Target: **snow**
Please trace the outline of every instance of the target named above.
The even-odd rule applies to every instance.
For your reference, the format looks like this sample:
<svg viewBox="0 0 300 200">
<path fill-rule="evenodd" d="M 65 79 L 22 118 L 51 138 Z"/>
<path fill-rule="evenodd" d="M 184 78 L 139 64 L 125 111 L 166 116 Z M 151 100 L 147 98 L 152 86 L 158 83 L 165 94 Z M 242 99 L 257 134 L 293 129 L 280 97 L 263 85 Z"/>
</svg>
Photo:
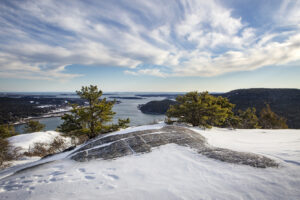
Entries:
<svg viewBox="0 0 300 200">
<path fill-rule="evenodd" d="M 300 165 L 300 130 L 286 129 L 278 130 L 256 129 L 242 129 L 232 130 L 228 129 L 214 128 L 210 130 L 202 130 L 198 128 L 190 128 L 207 138 L 209 144 L 213 146 L 231 149 L 236 151 L 251 152 L 264 155 L 284 162 L 288 162 L 290 161 L 296 164 Z"/>
<path fill-rule="evenodd" d="M 199 154 L 192 149 L 174 144 L 169 144 L 153 149 L 151 153 L 131 155 L 113 160 L 96 160 L 81 163 L 68 159 L 69 151 L 31 164 L 27 164 L 27 167 L 43 163 L 48 163 L 38 167 L 26 170 L 0 179 L 0 199 L 104 199 L 108 200 L 113 199 L 221 199 L 300 199 L 300 130 L 238 130 L 218 129 L 204 130 L 192 128 L 207 138 L 209 144 L 234 150 L 258 153 L 280 161 L 280 168 L 272 168 L 262 169 L 241 165 L 231 164 L 211 159 Z M 147 126 L 130 128 L 111 134 L 123 134 L 127 132 L 161 127 L 164 124 L 156 124 Z M 5 170 L 12 172 L 22 169 L 17 167 Z M 0 177 L 4 174 L 0 171 Z"/>
<path fill-rule="evenodd" d="M 118 131 L 105 135 L 105 137 L 113 135 L 121 134 L 125 134 L 130 132 L 139 131 L 147 130 L 152 129 L 159 129 L 165 126 L 164 122 L 159 122 L 159 123 L 151 125 L 146 125 L 134 127 L 129 127 L 125 129 Z"/>
<path fill-rule="evenodd" d="M 38 106 L 35 107 L 39 108 L 43 108 L 56 107 L 53 105 L 42 105 Z"/>
<path fill-rule="evenodd" d="M 34 146 L 34 143 L 45 143 L 49 144 L 53 141 L 55 137 L 58 137 L 63 139 L 68 143 L 70 143 L 70 139 L 61 136 L 61 133 L 54 131 L 47 131 L 45 132 L 37 132 L 25 134 L 21 134 L 16 136 L 10 137 L 8 140 L 13 147 L 18 147 L 22 148 L 21 152 L 23 152 L 27 151 Z"/>
<path fill-rule="evenodd" d="M 48 114 L 52 114 L 56 113 L 67 112 L 71 110 L 73 108 L 71 106 L 67 106 L 65 107 L 57 108 L 49 112 Z"/>
<path fill-rule="evenodd" d="M 30 148 L 34 147 L 35 143 L 44 143 L 49 144 L 53 142 L 54 138 L 59 138 L 64 140 L 67 148 L 71 146 L 72 146 L 71 141 L 71 139 L 66 137 L 61 136 L 61 133 L 54 131 L 48 131 L 44 132 L 37 132 L 25 134 L 22 134 L 8 138 L 9 143 L 10 143 L 13 148 L 20 148 L 19 153 L 23 153 L 28 151 Z M 11 161 L 9 162 L 10 166 L 17 166 L 24 167 L 25 169 L 27 163 L 34 163 L 34 161 L 38 161 L 42 158 L 40 157 L 27 157 L 25 156 L 21 158 L 22 159 Z"/>
<path fill-rule="evenodd" d="M 61 133 L 54 131 L 49 131 L 45 132 L 38 132 L 20 135 L 11 137 L 9 139 L 10 144 L 14 147 L 18 147 L 22 148 L 21 153 L 27 151 L 31 147 L 33 147 L 34 143 L 38 142 L 47 143 L 51 143 L 56 136 L 63 138 L 66 142 L 67 146 L 71 146 L 71 142 L 69 138 L 65 138 L 61 137 Z M 17 160 L 10 163 L 12 167 L 4 170 L 0 172 L 0 179 L 7 176 L 11 175 L 25 168 L 41 164 L 60 159 L 67 157 L 67 155 L 80 148 L 83 145 L 78 145 L 73 151 L 63 153 L 44 159 L 40 160 L 40 157 L 26 157 L 21 160 Z M 152 125 L 147 125 L 135 127 L 130 127 L 114 132 L 105 135 L 101 135 L 98 137 L 105 137 L 118 134 L 125 134 L 130 132 L 151 129 L 160 129 L 165 125 L 162 121 L 158 124 Z M 37 162 L 31 162 L 35 160 Z M 85 143 L 85 145 L 89 143 Z"/>
</svg>

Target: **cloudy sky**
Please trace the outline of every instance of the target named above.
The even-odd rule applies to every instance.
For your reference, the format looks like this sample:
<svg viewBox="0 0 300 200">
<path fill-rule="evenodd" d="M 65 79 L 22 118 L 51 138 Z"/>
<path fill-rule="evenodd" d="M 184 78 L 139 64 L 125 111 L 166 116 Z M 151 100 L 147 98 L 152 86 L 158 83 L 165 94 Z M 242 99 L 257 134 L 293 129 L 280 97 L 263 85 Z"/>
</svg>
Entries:
<svg viewBox="0 0 300 200">
<path fill-rule="evenodd" d="M 300 88 L 300 0 L 204 0 L 88 0 L 82 1 L 56 0 L 32 0 L 28 1 L 0 0 L 0 91 L 74 91 L 83 85 L 96 84 L 104 91 L 189 91 L 193 90 L 219 92 L 240 88 L 266 87 L 289 88 Z"/>
</svg>

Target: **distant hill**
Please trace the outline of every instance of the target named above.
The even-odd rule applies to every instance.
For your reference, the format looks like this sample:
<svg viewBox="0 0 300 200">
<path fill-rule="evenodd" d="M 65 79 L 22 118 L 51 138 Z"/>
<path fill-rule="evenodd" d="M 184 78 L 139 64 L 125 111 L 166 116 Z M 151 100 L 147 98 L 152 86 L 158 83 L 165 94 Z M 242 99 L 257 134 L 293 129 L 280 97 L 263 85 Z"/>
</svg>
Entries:
<svg viewBox="0 0 300 200">
<path fill-rule="evenodd" d="M 50 111 L 60 107 L 66 106 L 70 103 L 76 103 L 81 105 L 85 102 L 78 98 L 61 98 L 38 96 L 23 96 L 21 97 L 14 97 L 16 98 L 8 97 L 0 97 L 0 124 L 13 123 L 18 121 L 23 118 L 32 117 L 37 117 L 49 112 Z"/>
<path fill-rule="evenodd" d="M 168 109 L 170 105 L 173 105 L 177 102 L 172 100 L 166 99 L 159 101 L 151 101 L 145 104 L 140 105 L 139 108 L 143 113 L 148 114 L 165 114 Z"/>
<path fill-rule="evenodd" d="M 249 107 L 256 107 L 258 114 L 263 107 L 268 103 L 273 111 L 277 114 L 287 119 L 287 123 L 290 128 L 300 128 L 300 89 L 270 89 L 258 88 L 256 89 L 240 89 L 231 91 L 227 93 L 221 94 L 220 95 L 229 99 L 231 103 L 236 104 L 235 110 L 241 109 L 243 110 Z"/>
<path fill-rule="evenodd" d="M 300 89 L 273 89 L 257 88 L 252 89 L 241 89 L 235 90 L 225 93 L 211 94 L 215 96 L 220 96 L 227 97 L 230 101 L 232 103 L 236 105 L 234 110 L 236 111 L 240 109 L 244 110 L 249 107 L 255 107 L 257 110 L 257 114 L 259 114 L 260 110 L 268 103 L 273 111 L 277 114 L 287 119 L 287 123 L 290 128 L 300 128 Z M 141 111 L 145 113 L 165 114 L 169 106 L 170 105 L 176 103 L 173 101 L 164 101 L 149 102 L 146 104 L 140 106 Z"/>
</svg>

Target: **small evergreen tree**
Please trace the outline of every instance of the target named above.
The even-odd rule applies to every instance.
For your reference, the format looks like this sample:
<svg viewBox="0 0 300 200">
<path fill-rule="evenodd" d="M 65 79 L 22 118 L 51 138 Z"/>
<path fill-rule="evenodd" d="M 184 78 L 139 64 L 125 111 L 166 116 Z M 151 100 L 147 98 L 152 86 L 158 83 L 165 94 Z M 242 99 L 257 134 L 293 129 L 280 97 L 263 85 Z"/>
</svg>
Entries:
<svg viewBox="0 0 300 200">
<path fill-rule="evenodd" d="M 259 123 L 262 128 L 267 129 L 284 129 L 288 128 L 287 124 L 286 123 L 286 119 L 283 118 L 278 116 L 277 114 L 272 111 L 269 105 L 270 104 L 266 104 L 266 107 L 261 110 L 260 114 Z"/>
<path fill-rule="evenodd" d="M 90 85 L 89 87 L 82 87 L 80 91 L 76 91 L 80 98 L 86 100 L 89 105 L 80 107 L 76 104 L 72 105 L 72 109 L 70 114 L 66 114 L 61 118 L 64 120 L 63 124 L 59 126 L 58 130 L 62 132 L 66 133 L 70 135 L 76 135 L 87 134 L 89 138 L 92 138 L 99 134 L 117 130 L 120 128 L 125 128 L 130 121 L 129 118 L 123 120 L 119 119 L 119 124 L 108 124 L 108 122 L 112 121 L 113 117 L 116 114 L 112 110 L 115 101 L 111 102 L 106 100 L 106 98 L 100 99 L 102 95 L 102 91 L 98 90 L 97 86 Z"/>
<path fill-rule="evenodd" d="M 4 162 L 10 160 L 9 158 L 10 156 L 10 149 L 11 147 L 9 143 L 6 139 L 0 138 L 0 170 L 3 166 Z"/>
<path fill-rule="evenodd" d="M 27 122 L 24 128 L 24 132 L 27 133 L 38 132 L 44 130 L 45 126 L 43 123 L 42 125 L 39 121 L 35 121 L 31 120 Z"/>
<path fill-rule="evenodd" d="M 0 138 L 7 138 L 13 136 L 18 134 L 16 133 L 13 125 L 3 124 L 4 125 L 0 125 Z"/>
<path fill-rule="evenodd" d="M 8 140 L 3 138 L 0 138 L 0 169 L 2 169 L 9 166 L 10 165 L 9 161 L 20 159 L 21 155 L 19 151 L 21 150 L 19 147 L 15 148 L 12 146 L 10 144 Z"/>
<path fill-rule="evenodd" d="M 192 124 L 194 126 L 200 126 L 208 128 L 212 126 L 222 126 L 229 122 L 227 121 L 228 117 L 233 115 L 232 108 L 233 110 L 234 105 L 229 102 L 227 98 L 219 97 L 215 97 L 205 92 L 200 93 L 196 92 L 190 92 L 185 95 L 176 97 L 176 100 L 179 104 L 171 105 L 167 113 L 167 118 L 176 118 L 178 122 L 184 122 Z"/>
<path fill-rule="evenodd" d="M 253 106 L 253 108 L 248 108 L 244 111 L 240 110 L 238 111 L 239 123 L 237 127 L 239 128 L 246 129 L 253 129 L 260 128 L 259 124 L 259 120 L 257 116 L 256 115 L 256 110 Z"/>
<path fill-rule="evenodd" d="M 70 110 L 70 114 L 65 114 L 60 118 L 64 121 L 63 122 L 58 128 L 58 131 L 69 134 L 70 135 L 80 135 L 83 133 L 81 132 L 82 126 L 82 122 L 80 122 L 79 115 L 79 106 L 76 104 L 72 104 L 72 109 Z"/>
</svg>

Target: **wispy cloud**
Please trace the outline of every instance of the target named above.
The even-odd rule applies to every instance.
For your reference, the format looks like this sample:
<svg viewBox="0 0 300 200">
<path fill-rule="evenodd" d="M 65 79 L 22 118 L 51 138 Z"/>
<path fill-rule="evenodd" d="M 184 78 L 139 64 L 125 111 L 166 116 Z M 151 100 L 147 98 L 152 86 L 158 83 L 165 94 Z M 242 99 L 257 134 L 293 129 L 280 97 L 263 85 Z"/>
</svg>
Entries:
<svg viewBox="0 0 300 200">
<path fill-rule="evenodd" d="M 81 75 L 65 69 L 72 64 L 89 65 L 105 67 L 124 67 L 124 73 L 130 75 L 149 75 L 162 77 L 175 76 L 213 76 L 231 72 L 252 70 L 271 65 L 283 65 L 300 60 L 300 54 L 299 13 L 300 5 L 299 1 L 283 1 L 281 6 L 274 11 L 271 23 L 277 26 L 285 21 L 291 28 L 278 31 L 263 31 L 240 16 L 234 16 L 231 8 L 218 1 L 201 1 L 197 0 L 165 1 L 158 0 L 148 1 L 119 0 L 105 1 L 47 1 L 31 0 L 29 1 L 1 1 L 0 6 L 0 77 L 36 79 L 60 79 L 67 80 Z M 157 67 L 144 68 L 145 65 Z M 162 66 L 163 71 L 158 67 Z"/>
<path fill-rule="evenodd" d="M 126 74 L 133 75 L 137 76 L 135 75 L 146 75 L 155 76 L 162 77 L 166 77 L 166 73 L 165 75 L 163 72 L 162 73 L 160 69 L 142 69 L 135 71 L 125 70 L 124 73 Z"/>
</svg>

